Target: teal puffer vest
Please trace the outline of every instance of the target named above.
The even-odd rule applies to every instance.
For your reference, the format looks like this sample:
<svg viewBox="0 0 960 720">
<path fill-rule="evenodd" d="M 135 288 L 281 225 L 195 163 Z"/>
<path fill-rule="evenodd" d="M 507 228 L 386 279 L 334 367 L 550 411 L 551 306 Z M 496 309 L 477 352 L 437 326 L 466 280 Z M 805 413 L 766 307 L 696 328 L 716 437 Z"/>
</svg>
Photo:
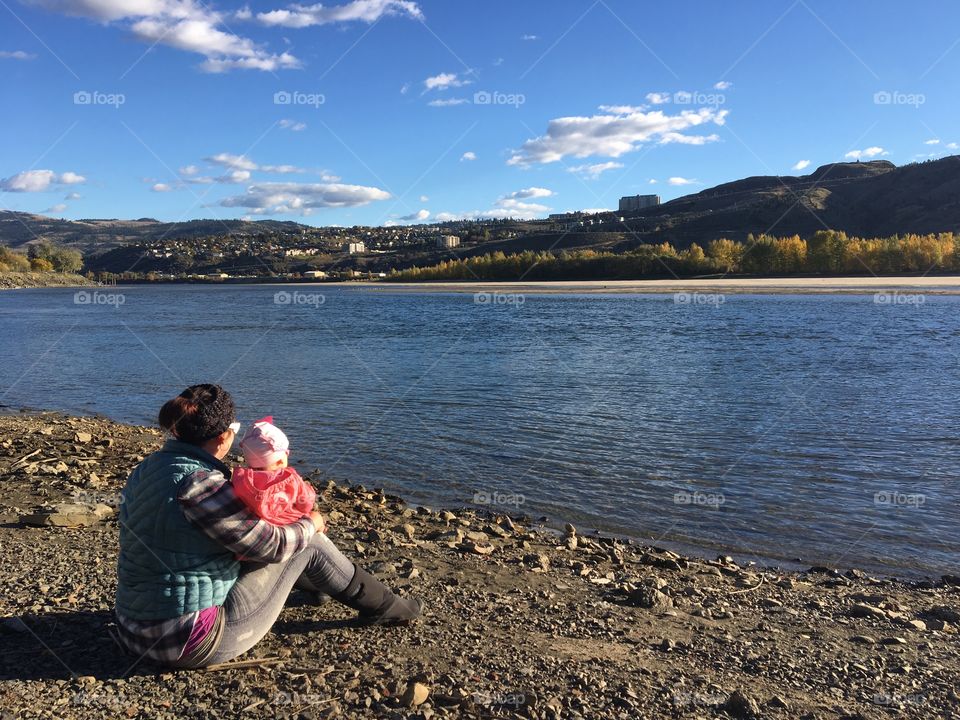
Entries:
<svg viewBox="0 0 960 720">
<path fill-rule="evenodd" d="M 184 515 L 177 499 L 180 484 L 193 472 L 203 469 L 221 471 L 229 478 L 229 468 L 199 447 L 175 440 L 168 440 L 162 449 L 145 458 L 133 471 L 127 481 L 119 514 L 120 534 L 116 612 L 135 621 L 168 619 L 223 603 L 239 574 L 239 565 L 232 552 L 189 523 Z"/>
</svg>

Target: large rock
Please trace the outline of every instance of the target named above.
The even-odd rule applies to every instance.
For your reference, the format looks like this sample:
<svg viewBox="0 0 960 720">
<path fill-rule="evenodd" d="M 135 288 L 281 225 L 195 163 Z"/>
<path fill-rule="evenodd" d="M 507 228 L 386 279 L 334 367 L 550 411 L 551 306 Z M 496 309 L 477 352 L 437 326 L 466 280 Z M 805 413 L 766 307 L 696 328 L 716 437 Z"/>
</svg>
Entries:
<svg viewBox="0 0 960 720">
<path fill-rule="evenodd" d="M 116 510 L 104 504 L 74 503 L 63 503 L 44 508 L 24 517 L 23 522 L 27 524 L 36 526 L 77 527 L 95 525 L 114 514 Z"/>
</svg>

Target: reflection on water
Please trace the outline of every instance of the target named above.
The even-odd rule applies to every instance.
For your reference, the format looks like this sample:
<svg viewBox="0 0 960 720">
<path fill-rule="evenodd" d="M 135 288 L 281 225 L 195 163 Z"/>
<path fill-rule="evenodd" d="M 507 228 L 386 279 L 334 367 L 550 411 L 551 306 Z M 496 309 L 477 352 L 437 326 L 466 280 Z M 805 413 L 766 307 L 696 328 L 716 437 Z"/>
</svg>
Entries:
<svg viewBox="0 0 960 720">
<path fill-rule="evenodd" d="M 743 558 L 792 559 L 901 572 L 955 572 L 960 541 L 958 429 L 960 298 L 928 297 L 922 305 L 876 304 L 872 296 L 727 296 L 722 304 L 675 304 L 672 296 L 526 296 L 523 303 L 476 303 L 470 294 L 406 294 L 387 290 L 299 288 L 324 297 L 313 302 L 275 302 L 276 287 L 178 287 L 115 288 L 124 304 L 75 304 L 73 290 L 13 291 L 0 295 L 0 403 L 101 413 L 123 420 L 150 423 L 161 402 L 192 382 L 220 381 L 234 393 L 244 422 L 271 413 L 292 439 L 293 458 L 337 478 L 390 488 L 423 503 L 451 505 L 493 501 L 502 509 L 568 519 L 581 526 L 743 554 Z"/>
</svg>

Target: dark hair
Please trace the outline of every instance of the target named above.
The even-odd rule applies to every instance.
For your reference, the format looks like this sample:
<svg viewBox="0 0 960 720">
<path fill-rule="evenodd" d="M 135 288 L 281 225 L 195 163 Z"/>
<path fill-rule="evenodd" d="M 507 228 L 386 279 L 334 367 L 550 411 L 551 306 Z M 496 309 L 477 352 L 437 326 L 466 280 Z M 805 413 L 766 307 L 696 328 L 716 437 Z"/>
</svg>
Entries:
<svg viewBox="0 0 960 720">
<path fill-rule="evenodd" d="M 218 384 L 199 384 L 188 387 L 176 397 L 166 402 L 160 410 L 158 419 L 161 426 L 172 433 L 180 440 L 196 445 L 200 445 L 224 432 L 235 419 L 235 407 L 231 395 Z"/>
</svg>

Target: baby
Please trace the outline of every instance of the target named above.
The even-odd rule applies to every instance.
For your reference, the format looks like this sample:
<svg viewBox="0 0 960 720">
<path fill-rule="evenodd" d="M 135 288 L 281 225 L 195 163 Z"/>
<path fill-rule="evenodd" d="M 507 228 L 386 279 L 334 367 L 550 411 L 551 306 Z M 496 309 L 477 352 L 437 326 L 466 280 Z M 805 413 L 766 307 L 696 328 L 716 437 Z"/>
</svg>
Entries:
<svg viewBox="0 0 960 720">
<path fill-rule="evenodd" d="M 273 525 L 287 525 L 311 514 L 316 500 L 316 491 L 292 468 L 288 467 L 289 443 L 284 433 L 273 424 L 273 417 L 267 416 L 255 422 L 244 435 L 240 444 L 246 466 L 233 469 L 232 480 L 235 492 L 251 511 Z"/>
</svg>

